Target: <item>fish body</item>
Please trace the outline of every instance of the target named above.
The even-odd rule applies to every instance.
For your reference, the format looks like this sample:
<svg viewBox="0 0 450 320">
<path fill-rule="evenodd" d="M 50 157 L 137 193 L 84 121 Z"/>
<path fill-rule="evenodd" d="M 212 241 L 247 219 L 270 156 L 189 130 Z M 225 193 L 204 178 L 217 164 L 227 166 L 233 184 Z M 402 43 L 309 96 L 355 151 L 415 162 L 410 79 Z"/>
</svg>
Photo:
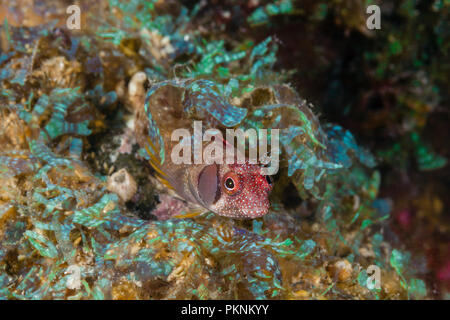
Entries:
<svg viewBox="0 0 450 320">
<path fill-rule="evenodd" d="M 144 105 L 136 110 L 135 125 L 135 135 L 140 146 L 145 148 L 150 157 L 150 163 L 157 173 L 159 180 L 167 187 L 192 206 L 194 214 L 185 214 L 188 216 L 210 211 L 222 216 L 244 219 L 260 217 L 268 213 L 270 204 L 268 199 L 272 186 L 271 178 L 263 174 L 259 165 L 251 164 L 246 159 L 244 163 L 217 163 L 207 164 L 183 163 L 177 164 L 171 161 L 170 155 L 177 142 L 171 140 L 172 131 L 180 128 L 193 129 L 193 119 L 186 116 L 186 93 L 178 87 L 169 85 L 164 85 L 148 94 Z M 203 121 L 213 125 L 219 125 L 215 119 L 203 117 Z"/>
</svg>

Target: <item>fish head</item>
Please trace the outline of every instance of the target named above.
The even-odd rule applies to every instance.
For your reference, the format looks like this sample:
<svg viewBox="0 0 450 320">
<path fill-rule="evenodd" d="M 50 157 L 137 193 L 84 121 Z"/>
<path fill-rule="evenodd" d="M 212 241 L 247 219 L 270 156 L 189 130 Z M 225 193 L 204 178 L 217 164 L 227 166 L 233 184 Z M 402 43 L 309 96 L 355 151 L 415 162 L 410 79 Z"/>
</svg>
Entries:
<svg viewBox="0 0 450 320">
<path fill-rule="evenodd" d="M 270 204 L 269 199 L 269 195 L 272 188 L 272 177 L 262 174 L 262 169 L 259 165 L 251 164 L 247 161 L 243 164 L 228 164 L 218 165 L 214 164 L 205 167 L 199 176 L 198 190 L 200 196 L 204 201 L 209 209 L 219 215 L 233 218 L 250 219 L 261 217 L 268 213 Z"/>
</svg>

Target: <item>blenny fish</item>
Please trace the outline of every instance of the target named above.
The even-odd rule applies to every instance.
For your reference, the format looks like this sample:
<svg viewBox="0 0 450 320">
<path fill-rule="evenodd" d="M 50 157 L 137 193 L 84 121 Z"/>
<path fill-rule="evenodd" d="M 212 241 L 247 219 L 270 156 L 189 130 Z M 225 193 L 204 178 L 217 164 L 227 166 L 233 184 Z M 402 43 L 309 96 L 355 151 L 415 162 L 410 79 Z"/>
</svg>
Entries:
<svg viewBox="0 0 450 320">
<path fill-rule="evenodd" d="M 188 90 L 184 90 L 185 83 L 175 85 L 167 80 L 163 85 L 154 85 L 150 88 L 144 103 L 135 110 L 135 133 L 136 139 L 140 146 L 145 148 L 150 158 L 150 163 L 155 170 L 159 181 L 175 192 L 177 196 L 188 202 L 190 210 L 177 217 L 191 217 L 207 212 L 213 212 L 221 216 L 242 219 L 250 219 L 260 217 L 268 213 L 270 204 L 268 199 L 272 186 L 272 178 L 262 173 L 262 167 L 256 164 L 252 164 L 246 159 L 244 163 L 220 164 L 176 164 L 172 162 L 169 156 L 175 144 L 171 139 L 172 131 L 179 128 L 192 129 L 194 120 L 202 120 L 210 126 L 215 128 L 220 127 L 220 122 L 208 113 L 196 114 L 194 118 L 186 113 L 193 101 Z M 214 103 L 213 96 L 210 101 Z"/>
</svg>

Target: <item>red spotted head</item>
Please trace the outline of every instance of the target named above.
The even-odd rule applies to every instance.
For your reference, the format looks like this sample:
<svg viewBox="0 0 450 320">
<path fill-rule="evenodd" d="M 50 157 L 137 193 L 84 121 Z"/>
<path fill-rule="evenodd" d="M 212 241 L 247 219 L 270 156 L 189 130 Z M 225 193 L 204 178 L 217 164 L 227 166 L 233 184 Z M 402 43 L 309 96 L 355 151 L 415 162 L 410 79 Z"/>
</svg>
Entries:
<svg viewBox="0 0 450 320">
<path fill-rule="evenodd" d="M 270 204 L 268 199 L 272 186 L 272 177 L 262 174 L 262 169 L 259 165 L 246 163 L 242 164 L 229 164 L 217 165 L 215 164 L 206 166 L 198 176 L 198 193 L 204 204 L 212 211 L 219 215 L 233 218 L 250 219 L 260 217 L 268 213 Z"/>
</svg>

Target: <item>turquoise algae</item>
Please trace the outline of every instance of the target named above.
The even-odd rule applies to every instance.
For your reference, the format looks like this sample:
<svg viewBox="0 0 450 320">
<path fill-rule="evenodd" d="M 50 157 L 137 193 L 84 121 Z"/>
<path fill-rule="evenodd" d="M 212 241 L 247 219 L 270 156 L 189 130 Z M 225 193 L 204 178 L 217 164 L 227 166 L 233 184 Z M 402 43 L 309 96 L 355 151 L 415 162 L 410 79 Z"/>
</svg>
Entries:
<svg viewBox="0 0 450 320">
<path fill-rule="evenodd" d="M 72 33 L 50 24 L 35 27 L 2 25 L 1 82 L 0 180 L 0 298 L 9 299 L 398 299 L 427 297 L 426 284 L 407 266 L 414 257 L 387 242 L 382 230 L 390 216 L 389 201 L 378 196 L 381 177 L 374 156 L 358 144 L 349 130 L 319 119 L 313 106 L 300 97 L 287 82 L 290 73 L 274 71 L 278 44 L 271 36 L 256 44 L 228 42 L 213 34 L 205 35 L 189 27 L 201 7 L 189 9 L 180 5 L 170 14 L 162 3 L 134 1 L 106 1 L 100 4 L 111 8 L 86 31 Z M 167 212 L 180 206 L 156 181 L 145 151 L 138 146 L 128 125 L 134 121 L 133 110 L 147 99 L 151 104 L 167 93 L 188 120 L 202 120 L 208 127 L 255 129 L 269 128 L 280 129 L 280 171 L 276 176 L 269 214 L 257 219 L 239 221 L 209 213 L 190 219 L 171 219 Z M 124 167 L 130 184 L 136 179 L 136 189 L 127 198 L 109 188 L 110 178 Z M 380 288 L 368 288 L 368 266 L 380 266 L 382 280 Z M 155 144 L 161 140 L 158 125 L 147 115 L 150 126 L 148 136 Z M 295 205 L 287 203 L 285 195 L 295 193 Z M 148 81 L 132 82 L 140 71 Z M 280 5 L 278 15 L 290 12 L 289 6 Z M 267 8 L 262 7 L 250 19 L 257 19 Z"/>
</svg>

